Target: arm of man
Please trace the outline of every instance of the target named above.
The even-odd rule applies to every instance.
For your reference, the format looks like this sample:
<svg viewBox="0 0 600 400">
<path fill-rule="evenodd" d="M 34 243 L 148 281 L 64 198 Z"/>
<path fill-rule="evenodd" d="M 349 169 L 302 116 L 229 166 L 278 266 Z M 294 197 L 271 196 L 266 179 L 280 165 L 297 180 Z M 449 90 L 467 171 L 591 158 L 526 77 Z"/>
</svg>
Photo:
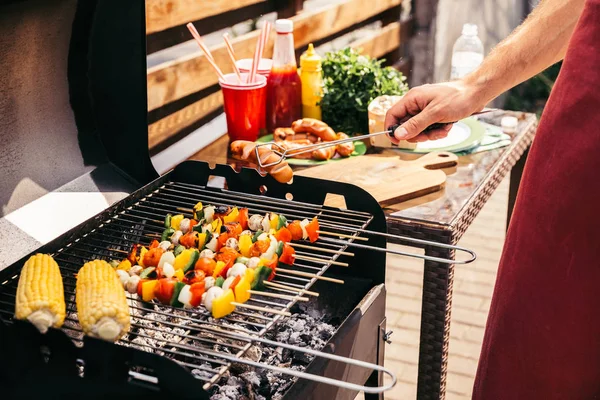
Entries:
<svg viewBox="0 0 600 400">
<path fill-rule="evenodd" d="M 425 85 L 412 89 L 396 104 L 387 112 L 385 126 L 402 124 L 395 132 L 396 140 L 423 141 L 444 138 L 452 126 L 448 124 L 443 128 L 419 134 L 431 124 L 457 121 L 481 110 L 486 104 L 505 91 L 528 79 L 564 58 L 570 38 L 583 8 L 585 0 L 543 0 L 526 20 L 508 37 L 499 44 L 485 59 L 479 68 L 461 80 L 433 85 Z"/>
</svg>

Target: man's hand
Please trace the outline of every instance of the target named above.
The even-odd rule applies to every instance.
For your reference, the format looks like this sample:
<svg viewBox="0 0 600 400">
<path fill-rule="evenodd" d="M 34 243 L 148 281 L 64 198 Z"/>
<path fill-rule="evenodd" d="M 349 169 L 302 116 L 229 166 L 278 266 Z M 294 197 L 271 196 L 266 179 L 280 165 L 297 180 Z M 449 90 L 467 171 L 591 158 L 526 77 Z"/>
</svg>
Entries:
<svg viewBox="0 0 600 400">
<path fill-rule="evenodd" d="M 486 101 L 477 92 L 475 88 L 462 81 L 453 82 L 430 85 L 425 85 L 411 89 L 405 96 L 388 111 L 385 120 L 385 128 L 397 124 L 402 124 L 394 133 L 395 139 L 391 140 L 397 144 L 399 140 L 407 140 L 411 142 L 419 142 L 438 139 L 446 137 L 452 126 L 450 123 L 441 128 L 422 133 L 424 129 L 435 123 L 455 122 L 483 109 Z"/>
</svg>

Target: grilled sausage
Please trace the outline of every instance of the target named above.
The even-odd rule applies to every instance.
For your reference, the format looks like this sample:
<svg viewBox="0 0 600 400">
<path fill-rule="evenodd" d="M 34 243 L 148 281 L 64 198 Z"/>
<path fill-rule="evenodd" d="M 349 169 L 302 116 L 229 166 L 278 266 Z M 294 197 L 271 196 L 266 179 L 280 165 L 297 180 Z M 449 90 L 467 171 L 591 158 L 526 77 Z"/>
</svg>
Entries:
<svg viewBox="0 0 600 400">
<path fill-rule="evenodd" d="M 292 128 L 296 133 L 300 133 L 304 132 L 313 134 L 317 136 L 324 141 L 331 141 L 336 140 L 337 136 L 335 132 L 325 123 L 321 121 L 315 119 L 309 118 L 303 118 L 305 119 L 300 119 L 292 123 Z"/>
<path fill-rule="evenodd" d="M 336 152 L 336 147 L 338 147 L 334 145 L 316 150 L 312 152 L 312 157 L 317 160 L 322 161 L 326 161 L 334 157 L 334 156 Z"/>
<path fill-rule="evenodd" d="M 345 142 L 347 143 L 338 144 L 336 148 L 337 151 L 340 156 L 344 157 L 348 157 L 353 153 L 355 149 L 354 144 L 353 142 Z M 339 134 L 338 132 L 338 140 L 346 139 L 350 137 L 341 131 Z"/>
<path fill-rule="evenodd" d="M 299 159 L 308 159 L 312 158 L 312 152 L 308 152 L 295 155 L 294 153 L 294 149 L 302 150 L 300 149 L 304 147 L 314 144 L 310 140 L 306 139 L 300 140 L 287 140 L 277 143 L 279 146 L 288 151 L 288 156 Z"/>
<path fill-rule="evenodd" d="M 233 142 L 230 146 L 233 157 L 240 160 L 250 161 L 251 162 L 258 165 L 258 161 L 256 158 L 256 153 L 254 150 L 256 147 L 256 143 L 248 141 L 239 140 Z M 279 182 L 284 183 L 290 182 L 293 177 L 292 169 L 284 159 L 281 163 L 268 167 L 263 169 Z M 270 149 L 265 146 L 261 146 L 259 149 L 259 156 L 262 163 L 267 164 L 278 161 L 281 158 Z"/>
<path fill-rule="evenodd" d="M 292 128 L 276 128 L 273 135 L 274 141 L 277 142 L 288 140 L 293 140 L 296 133 Z"/>
</svg>

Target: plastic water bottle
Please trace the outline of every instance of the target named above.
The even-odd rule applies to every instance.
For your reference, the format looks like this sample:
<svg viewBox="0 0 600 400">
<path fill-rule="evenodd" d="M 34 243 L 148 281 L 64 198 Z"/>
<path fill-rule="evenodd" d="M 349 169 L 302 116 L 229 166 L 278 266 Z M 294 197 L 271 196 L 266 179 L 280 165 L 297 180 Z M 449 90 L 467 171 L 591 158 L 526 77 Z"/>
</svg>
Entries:
<svg viewBox="0 0 600 400">
<path fill-rule="evenodd" d="M 477 25 L 471 24 L 464 24 L 461 35 L 454 44 L 451 65 L 451 80 L 460 79 L 477 68 L 482 63 L 484 56 L 484 52 L 483 45 L 478 36 L 478 30 Z"/>
</svg>

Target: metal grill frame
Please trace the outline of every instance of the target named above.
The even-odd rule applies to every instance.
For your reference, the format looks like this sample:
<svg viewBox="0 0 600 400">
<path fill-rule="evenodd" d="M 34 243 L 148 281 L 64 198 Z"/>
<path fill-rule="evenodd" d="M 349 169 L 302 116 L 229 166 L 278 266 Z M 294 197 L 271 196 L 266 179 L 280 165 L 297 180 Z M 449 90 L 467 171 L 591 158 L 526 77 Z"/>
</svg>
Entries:
<svg viewBox="0 0 600 400">
<path fill-rule="evenodd" d="M 105 232 L 111 224 L 119 227 L 121 221 L 127 221 L 130 225 L 136 222 L 131 220 L 127 220 L 122 216 L 131 217 L 142 210 L 135 209 L 136 205 L 143 204 L 148 198 L 160 196 L 165 193 L 160 191 L 166 186 L 173 185 L 189 189 L 194 184 L 196 191 L 202 191 L 209 197 L 219 196 L 232 197 L 238 196 L 249 197 L 251 202 L 267 203 L 265 211 L 278 211 L 271 208 L 279 208 L 283 205 L 291 205 L 296 212 L 303 208 L 318 211 L 303 217 L 308 217 L 320 214 L 346 216 L 337 218 L 342 219 L 349 216 L 362 216 L 361 224 L 355 228 L 364 229 L 370 222 L 369 229 L 377 228 L 372 224 L 378 220 L 385 228 L 385 220 L 381 211 L 380 219 L 366 211 L 360 211 L 354 210 L 349 212 L 322 206 L 327 193 L 341 194 L 345 196 L 347 203 L 356 205 L 358 199 L 361 204 L 369 203 L 371 199 L 377 207 L 370 210 L 376 212 L 381 210 L 377 204 L 367 193 L 356 193 L 362 190 L 351 185 L 337 184 L 338 188 L 331 188 L 329 182 L 325 185 L 315 185 L 324 182 L 308 178 L 300 179 L 292 185 L 282 185 L 273 181 L 269 182 L 269 177 L 263 177 L 253 170 L 247 170 L 237 173 L 227 166 L 218 166 L 213 170 L 205 162 L 186 162 L 179 166 L 173 171 L 137 191 L 130 196 L 89 220 L 76 227 L 52 242 L 40 248 L 35 252 L 57 253 L 57 260 L 63 271 L 74 272 L 87 260 L 82 259 L 77 263 L 61 258 L 70 250 L 81 245 L 90 246 L 84 242 L 96 232 Z M 385 272 L 385 254 L 369 255 L 371 268 L 354 268 L 350 275 L 362 274 L 370 276 L 373 280 L 373 284 L 383 283 Z M 214 176 L 224 176 L 227 180 L 229 191 L 223 191 L 206 187 L 209 177 Z M 2 276 L 12 276 L 12 282 L 15 288 L 19 270 L 29 255 L 2 272 Z M 271 197 L 246 192 L 260 192 L 265 190 L 265 183 L 269 184 L 267 188 L 269 196 L 273 193 L 288 196 L 292 194 L 294 201 L 278 200 Z M 213 376 L 204 386 L 204 390 L 218 380 L 228 367 L 229 363 L 221 362 L 222 366 Z M 262 335 L 281 318 L 277 316 L 269 321 L 257 334 Z M 205 201 L 200 196 L 189 200 L 190 204 L 181 204 L 190 207 L 197 201 L 218 205 L 220 201 Z M 321 275 L 330 268 L 328 261 L 337 260 L 338 254 L 328 259 L 320 270 L 315 272 Z M 224 199 L 222 204 L 244 206 L 244 200 L 234 199 L 229 203 Z M 103 248 L 104 255 L 113 254 L 109 258 L 122 258 L 122 255 Z M 241 356 L 250 346 L 249 342 L 244 346 L 238 346 L 237 357 Z M 358 250 L 355 259 L 360 264 L 365 252 Z M 103 257 L 94 251 L 85 251 L 90 253 L 90 259 Z M 106 245 L 110 244 L 112 249 L 121 244 L 108 241 L 100 240 Z M 378 268 L 374 268 L 373 258 L 383 259 Z M 306 290 L 315 282 L 314 278 L 304 284 Z M 295 301 L 289 301 L 284 307 L 287 311 L 292 307 Z M 73 283 L 64 282 L 66 287 L 74 287 L 75 279 L 71 277 Z M 158 224 L 160 220 L 156 220 L 154 230 L 163 230 Z M 294 214 L 279 210 L 282 214 L 295 218 Z M 285 284 L 293 286 L 303 286 L 286 280 Z M 164 210 L 162 216 L 168 212 L 177 212 L 173 210 Z M 338 245 L 339 251 L 343 251 L 346 247 Z M 74 307 L 74 296 L 71 300 L 70 307 Z M 197 368 L 198 366 L 181 363 L 189 367 Z M 373 238 L 372 242 L 381 241 L 381 238 Z M 1 298 L 0 302 L 7 306 L 7 302 Z M 334 247 L 336 246 L 325 242 L 324 245 Z M 10 282 L 6 280 L 1 284 L 5 285 Z M 143 309 L 140 307 L 132 306 L 133 309 Z M 162 352 L 170 352 L 162 347 Z M 70 263 L 73 267 L 64 267 Z M 293 279 L 302 280 L 295 277 L 287 277 Z M 191 349 L 198 352 L 203 353 L 198 349 Z M 153 214 L 148 219 L 157 217 Z M 203 324 L 202 329 L 209 328 Z M 216 353 L 217 357 L 223 355 Z M 299 196 L 300 201 L 295 201 Z M 242 315 L 248 316 L 246 312 Z M 339 271 L 343 273 L 349 271 Z M 236 188 L 244 191 L 235 190 Z"/>
</svg>

